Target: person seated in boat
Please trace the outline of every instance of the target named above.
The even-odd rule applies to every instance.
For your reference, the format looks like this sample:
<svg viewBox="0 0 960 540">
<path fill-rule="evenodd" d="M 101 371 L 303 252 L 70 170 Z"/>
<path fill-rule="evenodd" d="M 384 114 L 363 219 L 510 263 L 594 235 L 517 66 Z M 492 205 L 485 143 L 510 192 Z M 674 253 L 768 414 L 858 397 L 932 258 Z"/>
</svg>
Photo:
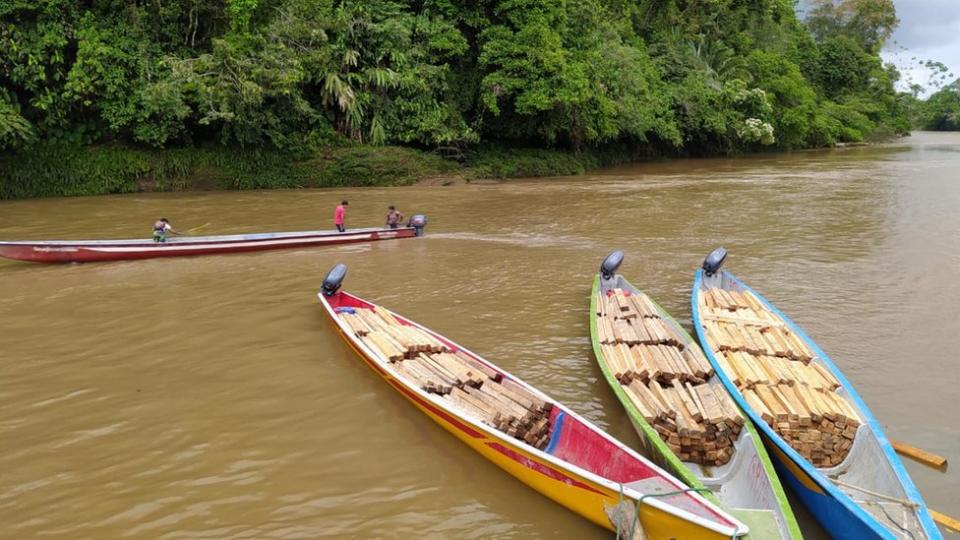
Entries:
<svg viewBox="0 0 960 540">
<path fill-rule="evenodd" d="M 392 205 L 388 207 L 388 213 L 386 217 L 386 226 L 391 229 L 395 229 L 399 227 L 403 219 L 403 215 Z"/>
<path fill-rule="evenodd" d="M 157 243 L 162 243 L 166 242 L 167 236 L 169 234 L 177 235 L 181 234 L 174 229 L 166 218 L 161 218 L 153 224 L 153 240 Z"/>
<path fill-rule="evenodd" d="M 340 232 L 345 232 L 345 225 L 346 207 L 349 204 L 347 200 L 342 200 L 340 204 L 336 207 L 334 215 L 334 222 L 336 229 Z"/>
</svg>

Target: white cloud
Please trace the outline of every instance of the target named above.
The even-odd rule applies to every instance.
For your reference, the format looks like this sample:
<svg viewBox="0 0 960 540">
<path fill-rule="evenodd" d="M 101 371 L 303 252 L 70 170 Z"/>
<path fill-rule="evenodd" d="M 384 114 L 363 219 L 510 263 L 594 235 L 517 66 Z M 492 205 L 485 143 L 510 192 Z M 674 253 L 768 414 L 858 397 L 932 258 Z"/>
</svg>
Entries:
<svg viewBox="0 0 960 540">
<path fill-rule="evenodd" d="M 942 82 L 949 82 L 960 77 L 960 0 L 894 0 L 899 18 L 901 22 L 882 54 L 885 61 L 891 62 L 898 66 L 902 75 L 900 87 L 905 90 L 911 83 L 915 83 L 928 86 L 928 92 L 934 89 L 932 83 L 939 80 L 942 74 L 936 73 L 935 80 L 930 77 L 935 73 L 919 64 L 929 60 L 941 62 L 949 68 L 952 75 Z"/>
</svg>

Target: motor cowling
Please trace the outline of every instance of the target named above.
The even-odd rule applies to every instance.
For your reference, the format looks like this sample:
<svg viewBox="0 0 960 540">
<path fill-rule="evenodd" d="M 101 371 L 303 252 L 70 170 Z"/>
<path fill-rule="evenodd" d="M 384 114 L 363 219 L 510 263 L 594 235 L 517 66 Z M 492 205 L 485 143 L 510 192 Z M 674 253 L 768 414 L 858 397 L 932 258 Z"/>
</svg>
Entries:
<svg viewBox="0 0 960 540">
<path fill-rule="evenodd" d="M 324 296 L 330 297 L 337 293 L 341 286 L 347 272 L 346 264 L 340 263 L 336 265 L 328 272 L 323 281 L 321 289 Z"/>
<path fill-rule="evenodd" d="M 608 255 L 602 262 L 600 266 L 600 271 L 603 279 L 607 280 L 613 278 L 623 261 L 624 255 L 623 250 L 615 250 Z"/>
<path fill-rule="evenodd" d="M 414 214 L 408 221 L 407 226 L 415 229 L 416 236 L 423 236 L 426 225 L 428 220 L 426 216 L 422 214 Z"/>
<path fill-rule="evenodd" d="M 708 278 L 719 272 L 723 265 L 727 256 L 727 250 L 722 247 L 718 247 L 709 254 L 704 260 L 702 268 Z"/>
</svg>

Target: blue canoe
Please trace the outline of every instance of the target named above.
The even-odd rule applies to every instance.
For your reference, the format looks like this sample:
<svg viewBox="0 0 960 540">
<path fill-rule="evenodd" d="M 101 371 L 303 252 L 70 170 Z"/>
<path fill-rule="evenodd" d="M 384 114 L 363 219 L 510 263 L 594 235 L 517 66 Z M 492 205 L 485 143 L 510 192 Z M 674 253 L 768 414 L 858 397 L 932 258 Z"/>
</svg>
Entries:
<svg viewBox="0 0 960 540">
<path fill-rule="evenodd" d="M 878 422 L 850 383 L 825 353 L 791 320 L 768 301 L 721 267 L 726 257 L 726 251 L 720 248 L 710 254 L 696 273 L 691 296 L 693 323 L 705 354 L 725 387 L 758 428 L 780 477 L 798 496 L 812 514 L 834 539 L 941 539 L 942 535 L 935 524 L 918 490 L 893 449 Z M 751 406 L 717 357 L 719 345 L 710 341 L 718 338 L 705 330 L 705 315 L 698 300 L 702 293 L 715 287 L 725 291 L 749 292 L 794 335 L 801 340 L 814 358 L 810 361 L 828 370 L 841 386 L 835 390 L 855 408 L 861 421 L 848 453 L 839 464 L 818 467 L 798 452 L 761 417 L 761 413 Z"/>
</svg>

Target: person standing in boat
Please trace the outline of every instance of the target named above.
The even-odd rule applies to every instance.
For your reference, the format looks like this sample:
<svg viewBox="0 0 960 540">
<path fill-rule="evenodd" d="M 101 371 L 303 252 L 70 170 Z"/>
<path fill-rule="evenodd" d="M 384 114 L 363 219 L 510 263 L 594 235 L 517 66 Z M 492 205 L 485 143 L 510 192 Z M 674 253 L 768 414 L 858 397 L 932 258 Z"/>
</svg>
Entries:
<svg viewBox="0 0 960 540">
<path fill-rule="evenodd" d="M 176 231 L 164 216 L 154 223 L 153 228 L 153 240 L 157 243 L 165 243 L 168 234 L 179 235 L 180 233 Z"/>
<path fill-rule="evenodd" d="M 395 206 L 392 205 L 388 207 L 388 213 L 386 217 L 386 226 L 391 229 L 395 229 L 398 228 L 403 219 L 403 215 L 397 210 Z"/>
<path fill-rule="evenodd" d="M 336 207 L 334 215 L 334 222 L 336 229 L 340 232 L 345 232 L 345 224 L 346 208 L 349 204 L 347 200 L 342 200 L 340 204 Z"/>
</svg>

